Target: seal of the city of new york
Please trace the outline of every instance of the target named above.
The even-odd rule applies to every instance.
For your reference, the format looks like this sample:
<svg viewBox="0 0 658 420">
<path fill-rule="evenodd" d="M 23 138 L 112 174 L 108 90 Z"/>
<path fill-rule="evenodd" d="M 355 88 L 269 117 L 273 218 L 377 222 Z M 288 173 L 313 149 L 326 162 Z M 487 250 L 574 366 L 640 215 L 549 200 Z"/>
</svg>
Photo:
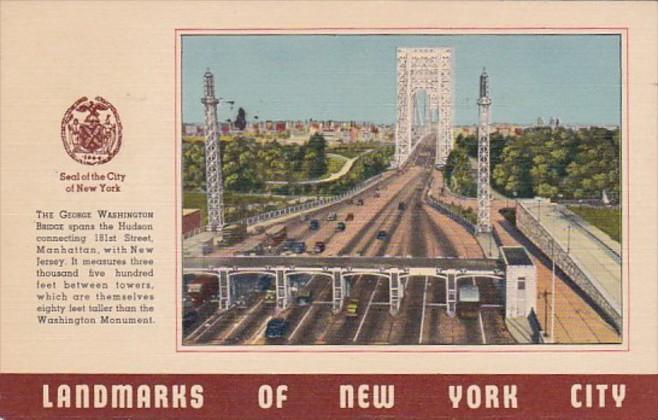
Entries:
<svg viewBox="0 0 658 420">
<path fill-rule="evenodd" d="M 67 110 L 61 122 L 61 136 L 65 149 L 69 156 L 78 162 L 88 165 L 96 165 L 103 164 L 111 160 L 118 152 L 121 146 L 122 134 L 122 125 L 116 108 L 102 97 L 98 96 L 93 100 L 83 97 L 74 102 Z"/>
</svg>

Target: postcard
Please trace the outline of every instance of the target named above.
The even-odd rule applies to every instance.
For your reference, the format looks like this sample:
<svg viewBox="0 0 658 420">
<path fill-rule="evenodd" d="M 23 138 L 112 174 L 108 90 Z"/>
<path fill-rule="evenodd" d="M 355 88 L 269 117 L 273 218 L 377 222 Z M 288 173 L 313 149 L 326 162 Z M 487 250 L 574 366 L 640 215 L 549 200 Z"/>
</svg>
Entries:
<svg viewBox="0 0 658 420">
<path fill-rule="evenodd" d="M 646 2 L 284 2 L 1 2 L 1 143 L 0 418 L 270 418 L 656 418 L 657 403 L 656 213 L 657 4 Z"/>
</svg>

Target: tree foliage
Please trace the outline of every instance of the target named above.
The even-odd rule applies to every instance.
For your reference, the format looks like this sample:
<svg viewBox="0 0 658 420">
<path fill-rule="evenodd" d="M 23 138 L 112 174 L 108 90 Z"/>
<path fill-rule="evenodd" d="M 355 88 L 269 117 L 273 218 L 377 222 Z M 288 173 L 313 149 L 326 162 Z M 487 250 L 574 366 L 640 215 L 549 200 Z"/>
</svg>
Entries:
<svg viewBox="0 0 658 420">
<path fill-rule="evenodd" d="M 600 198 L 604 189 L 609 195 L 618 197 L 620 185 L 619 148 L 619 129 L 611 130 L 603 128 L 592 128 L 576 130 L 564 128 L 537 127 L 525 130 L 521 136 L 504 136 L 498 133 L 492 133 L 490 137 L 490 155 L 491 181 L 494 188 L 509 196 L 528 197 L 539 196 L 553 198 Z M 456 139 L 456 144 L 464 148 L 469 156 L 476 159 L 478 154 L 477 135 L 464 136 L 460 134 Z M 464 159 L 457 155 L 453 159 Z"/>
<path fill-rule="evenodd" d="M 576 130 L 561 128 L 553 129 L 545 127 L 526 130 L 522 136 L 507 138 L 498 163 L 493 167 L 492 180 L 494 187 L 511 196 L 516 193 L 519 197 L 527 197 L 538 196 L 554 198 L 558 197 L 571 198 L 600 198 L 603 190 L 618 196 L 619 190 L 619 130 L 610 130 L 603 128 L 595 128 Z"/>
<path fill-rule="evenodd" d="M 234 123 L 234 125 L 237 129 L 241 131 L 245 129 L 247 124 L 246 118 L 246 114 L 245 110 L 241 107 L 239 107 Z"/>
<path fill-rule="evenodd" d="M 445 181 L 450 190 L 455 193 L 467 196 L 474 196 L 477 191 L 477 185 L 472 174 L 471 165 L 469 161 L 466 147 L 461 143 L 458 142 L 449 155 L 444 168 L 444 173 Z"/>
<path fill-rule="evenodd" d="M 252 138 L 236 137 L 229 141 L 219 141 L 222 158 L 222 172 L 225 190 L 246 193 L 260 193 L 268 191 L 267 181 L 286 181 L 290 184 L 272 188 L 272 192 L 279 194 L 331 194 L 337 191 L 341 192 L 361 181 L 384 171 L 388 166 L 393 152 L 391 147 L 385 147 L 364 155 L 356 161 L 349 173 L 337 181 L 319 186 L 305 186 L 294 183 L 298 181 L 318 179 L 328 175 L 327 142 L 321 134 L 314 134 L 305 144 L 282 144 L 276 141 L 261 143 Z M 185 191 L 204 191 L 206 187 L 205 182 L 205 147 L 203 142 L 183 142 L 183 187 Z"/>
</svg>

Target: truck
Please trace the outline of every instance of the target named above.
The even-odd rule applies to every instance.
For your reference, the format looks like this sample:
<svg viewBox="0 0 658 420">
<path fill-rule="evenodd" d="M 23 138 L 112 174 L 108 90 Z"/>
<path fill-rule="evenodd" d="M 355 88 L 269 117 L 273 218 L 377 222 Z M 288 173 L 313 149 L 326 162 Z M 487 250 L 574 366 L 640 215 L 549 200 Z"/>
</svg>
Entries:
<svg viewBox="0 0 658 420">
<path fill-rule="evenodd" d="M 287 237 L 287 231 L 285 225 L 275 225 L 266 230 L 265 235 L 265 239 L 263 245 L 267 247 L 275 247 L 284 241 Z"/>
<path fill-rule="evenodd" d="M 199 274 L 187 284 L 187 294 L 195 305 L 199 305 L 217 296 L 218 292 L 218 279 L 216 275 L 208 274 Z"/>
<path fill-rule="evenodd" d="M 464 319 L 473 319 L 478 317 L 480 306 L 480 295 L 478 286 L 469 284 L 466 284 L 459 287 L 458 294 L 458 300 L 456 310 L 458 317 Z"/>
</svg>

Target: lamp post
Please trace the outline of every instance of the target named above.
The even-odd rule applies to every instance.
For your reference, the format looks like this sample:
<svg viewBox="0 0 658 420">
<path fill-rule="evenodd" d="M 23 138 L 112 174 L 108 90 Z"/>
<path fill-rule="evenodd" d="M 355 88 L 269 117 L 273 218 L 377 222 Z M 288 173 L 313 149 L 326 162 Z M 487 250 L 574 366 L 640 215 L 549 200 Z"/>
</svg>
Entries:
<svg viewBox="0 0 658 420">
<path fill-rule="evenodd" d="M 567 255 L 569 255 L 570 251 L 570 240 L 571 224 L 568 224 L 567 227 Z"/>
<path fill-rule="evenodd" d="M 548 323 L 548 296 L 550 293 L 545 289 L 544 291 L 540 293 L 540 297 L 543 297 L 544 301 L 544 322 L 543 335 L 544 337 L 548 337 L 548 332 L 549 328 Z"/>
<path fill-rule="evenodd" d="M 538 222 L 541 223 L 541 197 L 536 197 L 537 202 L 538 214 Z"/>
<path fill-rule="evenodd" d="M 551 289 L 552 287 L 551 296 L 551 333 L 550 331 L 551 342 L 555 342 L 554 330 L 555 328 L 555 299 L 556 289 L 555 266 L 555 259 L 554 250 L 555 242 L 553 239 L 551 248 L 552 254 L 552 282 Z"/>
</svg>

